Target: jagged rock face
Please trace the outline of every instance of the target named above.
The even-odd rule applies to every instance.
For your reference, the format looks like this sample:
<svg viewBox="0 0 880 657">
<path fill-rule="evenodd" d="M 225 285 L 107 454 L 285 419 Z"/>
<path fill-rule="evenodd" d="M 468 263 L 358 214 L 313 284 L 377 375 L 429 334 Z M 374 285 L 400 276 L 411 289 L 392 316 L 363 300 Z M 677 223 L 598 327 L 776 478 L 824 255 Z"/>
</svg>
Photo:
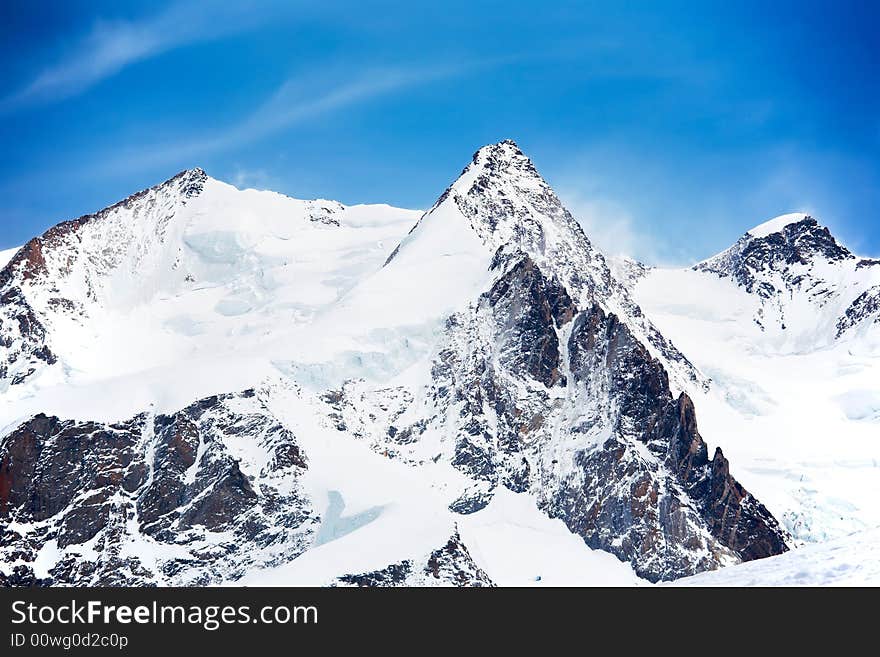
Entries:
<svg viewBox="0 0 880 657">
<path fill-rule="evenodd" d="M 332 201 L 325 201 L 315 200 L 307 202 L 307 215 L 310 221 L 328 226 L 340 227 L 340 217 L 344 210 L 342 204 Z"/>
<path fill-rule="evenodd" d="M 20 289 L 14 286 L 0 285 L 3 291 L 0 297 L 0 355 L 0 382 L 8 382 L 7 385 L 17 385 L 23 383 L 42 365 L 52 365 L 57 362 L 57 358 L 47 345 L 47 332 L 44 325 L 26 299 Z"/>
<path fill-rule="evenodd" d="M 100 299 L 107 275 L 126 261 L 135 272 L 147 254 L 152 241 L 162 242 L 169 223 L 186 201 L 200 193 L 207 176 L 200 168 L 182 172 L 164 183 L 133 195 L 97 213 L 61 223 L 28 242 L 0 271 L 0 391 L 11 385 L 19 385 L 48 365 L 54 365 L 58 360 L 52 345 L 52 325 L 59 318 L 80 321 L 92 303 Z"/>
<path fill-rule="evenodd" d="M 830 314 L 829 323 L 835 330 L 827 338 L 838 338 L 867 318 L 877 319 L 877 308 L 870 302 L 874 295 L 869 287 L 880 277 L 877 261 L 859 258 L 838 242 L 828 229 L 808 215 L 765 235 L 746 234 L 731 248 L 695 266 L 695 270 L 730 279 L 761 301 L 753 320 L 764 330 L 777 327 L 784 331 L 801 328 L 806 313 L 799 305 L 809 304 L 814 320 Z"/>
<path fill-rule="evenodd" d="M 498 328 L 514 340 L 508 339 L 499 345 L 500 356 L 509 368 L 528 373 L 533 379 L 551 387 L 560 381 L 559 361 L 560 355 L 560 345 L 553 325 L 560 327 L 571 319 L 577 309 L 565 289 L 556 282 L 545 279 L 532 261 L 524 255 L 505 275 L 498 279 L 486 297 L 486 301 L 496 315 L 511 317 L 513 325 Z"/>
<path fill-rule="evenodd" d="M 595 304 L 579 312 L 558 280 L 547 277 L 526 254 L 496 261 L 499 276 L 470 312 L 452 318 L 447 326 L 448 338 L 436 356 L 429 390 L 408 395 L 402 390 L 365 391 L 355 383 L 333 396 L 334 415 L 344 429 L 371 440 L 375 449 L 418 465 L 424 463 L 429 443 L 436 452 L 431 461 L 447 461 L 469 480 L 450 509 L 459 513 L 479 512 L 490 500 L 497 486 L 535 494 L 548 514 L 560 518 L 592 547 L 608 551 L 631 563 L 639 575 L 652 580 L 669 579 L 787 550 L 785 535 L 771 515 L 731 477 L 720 450 L 711 461 L 697 429 L 693 406 L 686 394 L 673 399 L 666 370 L 620 319 Z M 384 407 L 388 414 L 365 423 L 366 408 Z"/>
<path fill-rule="evenodd" d="M 382 569 L 366 573 L 340 576 L 334 584 L 340 586 L 377 587 L 430 586 L 490 587 L 495 585 L 482 569 L 477 566 L 457 531 L 444 546 L 435 550 L 421 563 L 409 560 L 389 565 Z"/>
<path fill-rule="evenodd" d="M 294 437 L 271 416 L 254 391 L 203 399 L 174 414 L 151 417 L 145 414 L 119 424 L 65 421 L 40 415 L 19 426 L 0 445 L 0 547 L 5 561 L 22 561 L 11 583 L 95 585 L 206 584 L 240 576 L 251 566 L 270 565 L 292 559 L 307 547 L 318 517 L 297 485 L 297 478 L 309 466 Z M 56 560 L 46 573 L 36 573 L 33 564 L 46 549 L 57 551 Z"/>
<path fill-rule="evenodd" d="M 607 550 L 632 563 L 638 574 L 652 580 L 668 579 L 729 563 L 731 558 L 752 559 L 786 551 L 785 536 L 773 517 L 729 475 L 726 461 L 719 450 L 710 462 L 706 446 L 698 432 L 692 402 L 684 392 L 673 401 L 666 372 L 618 318 L 595 307 L 577 315 L 568 340 L 569 369 L 573 387 L 581 390 L 581 399 L 609 400 L 572 429 L 572 433 L 595 432 L 600 425 L 611 429 L 611 436 L 600 446 L 573 452 L 574 468 L 563 477 L 558 492 L 548 494 L 547 512 L 560 517 L 593 547 Z"/>
</svg>

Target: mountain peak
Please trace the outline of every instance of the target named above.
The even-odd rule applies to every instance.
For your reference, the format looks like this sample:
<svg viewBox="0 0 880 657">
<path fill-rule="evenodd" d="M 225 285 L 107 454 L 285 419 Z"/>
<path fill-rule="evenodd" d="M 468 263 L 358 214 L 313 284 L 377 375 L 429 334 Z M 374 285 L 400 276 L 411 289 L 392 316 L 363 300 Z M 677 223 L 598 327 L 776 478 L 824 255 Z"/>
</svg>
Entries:
<svg viewBox="0 0 880 657">
<path fill-rule="evenodd" d="M 755 314 L 755 322 L 764 330 L 774 325 L 782 331 L 793 325 L 788 316 L 788 306 L 796 307 L 800 299 L 806 300 L 821 308 L 837 295 L 839 282 L 860 266 L 860 261 L 844 246 L 838 242 L 829 230 L 810 216 L 802 213 L 793 213 L 780 216 L 759 225 L 747 232 L 728 249 L 694 266 L 694 270 L 714 274 L 722 278 L 729 278 L 749 293 L 755 293 L 762 301 L 762 305 Z"/>
<path fill-rule="evenodd" d="M 828 229 L 811 216 L 804 213 L 790 213 L 769 220 L 749 230 L 733 245 L 724 251 L 696 265 L 694 269 L 714 272 L 723 276 L 738 275 L 738 270 L 745 265 L 756 271 L 766 268 L 776 269 L 797 264 L 805 265 L 817 258 L 833 262 L 851 259 L 853 255 L 847 248 L 839 243 Z"/>
<path fill-rule="evenodd" d="M 530 160 L 512 139 L 502 141 L 484 146 L 474 153 L 472 160 L 423 217 L 423 221 L 444 207 L 453 207 L 466 218 L 471 228 L 479 237 L 493 251 L 503 244 L 511 243 L 525 252 L 545 254 L 548 247 L 547 241 L 550 235 L 564 241 L 584 239 L 583 232 Z"/>
<path fill-rule="evenodd" d="M 503 172 L 508 171 L 512 168 L 524 172 L 529 172 L 532 176 L 540 177 L 531 161 L 513 140 L 507 139 L 502 141 L 484 146 L 474 153 L 471 165 L 465 171 L 474 168 L 489 172 Z"/>
<path fill-rule="evenodd" d="M 466 255 L 480 277 L 496 259 L 525 253 L 544 275 L 564 287 L 580 308 L 599 306 L 630 324 L 637 335 L 647 343 L 655 356 L 662 358 L 680 388 L 700 379 L 688 361 L 648 323 L 624 286 L 612 274 L 602 253 L 593 247 L 583 229 L 529 159 L 512 140 L 506 140 L 480 148 L 456 180 L 450 185 L 393 252 L 386 262 L 418 266 L 441 253 Z"/>
</svg>

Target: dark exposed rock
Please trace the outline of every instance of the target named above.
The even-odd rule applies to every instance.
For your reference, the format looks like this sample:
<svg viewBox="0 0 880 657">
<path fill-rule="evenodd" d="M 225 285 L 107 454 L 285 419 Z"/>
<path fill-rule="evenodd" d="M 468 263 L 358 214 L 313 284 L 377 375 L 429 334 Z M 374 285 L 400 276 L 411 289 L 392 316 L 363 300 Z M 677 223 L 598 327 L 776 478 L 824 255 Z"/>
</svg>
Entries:
<svg viewBox="0 0 880 657">
<path fill-rule="evenodd" d="M 0 442 L 0 522 L 41 523 L 39 530 L 24 535 L 0 531 L 0 547 L 16 551 L 20 560 L 32 563 L 40 547 L 53 539 L 64 554 L 43 584 L 143 585 L 173 582 L 200 584 L 239 577 L 256 558 L 255 547 L 264 566 L 294 558 L 306 548 L 317 517 L 294 483 L 308 464 L 293 435 L 278 423 L 252 391 L 203 399 L 172 415 L 140 416 L 119 424 L 66 421 L 40 414 L 18 427 Z M 153 564 L 123 550 L 126 545 L 144 543 L 174 546 L 177 557 Z M 246 472 L 228 442 L 231 437 L 253 443 L 254 450 L 266 453 L 265 463 L 252 463 Z M 15 582 L 38 581 L 32 571 L 15 574 Z"/>
<path fill-rule="evenodd" d="M 493 586 L 492 582 L 485 572 L 478 567 L 456 531 L 444 546 L 434 551 L 419 565 L 412 559 L 389 565 L 382 569 L 361 574 L 345 575 L 338 578 L 338 583 L 362 587 L 372 586 L 385 587 L 414 586 L 446 586 L 479 587 Z"/>
<path fill-rule="evenodd" d="M 0 587 L 7 588 L 14 587 L 25 588 L 42 587 L 51 585 L 51 580 L 44 580 L 36 577 L 31 568 L 23 565 L 19 565 L 14 567 L 10 573 L 6 573 L 0 572 Z"/>
<path fill-rule="evenodd" d="M 497 280 L 486 296 L 486 300 L 493 309 L 497 307 L 496 313 L 511 318 L 513 324 L 509 327 L 509 335 L 515 338 L 500 344 L 501 357 L 509 360 L 508 366 L 527 372 L 535 379 L 548 386 L 553 386 L 562 379 L 559 370 L 559 343 L 557 334 L 553 329 L 554 324 L 558 327 L 569 321 L 577 310 L 565 289 L 556 282 L 546 279 L 531 259 L 524 255 Z"/>
<path fill-rule="evenodd" d="M 486 507 L 493 497 L 493 491 L 478 488 L 475 490 L 470 490 L 466 491 L 458 498 L 449 505 L 449 509 L 454 512 L 459 514 L 466 515 L 477 512 Z"/>
<path fill-rule="evenodd" d="M 392 564 L 383 569 L 366 573 L 355 575 L 344 575 L 338 578 L 341 583 L 361 587 L 380 587 L 405 586 L 407 578 L 411 575 L 412 569 L 412 562 L 408 560 L 396 564 Z"/>
<path fill-rule="evenodd" d="M 455 438 L 449 462 L 474 482 L 449 507 L 463 515 L 483 509 L 499 484 L 517 492 L 533 492 L 549 515 L 560 518 L 592 547 L 606 550 L 631 563 L 638 574 L 652 580 L 671 579 L 743 560 L 778 554 L 786 549 L 786 537 L 770 513 L 733 479 L 720 452 L 711 461 L 698 430 L 693 405 L 687 394 L 673 397 L 669 377 L 663 365 L 621 319 L 595 303 L 578 313 L 566 292 L 525 255 L 495 257 L 498 278 L 469 315 L 450 319 L 448 346 L 440 350 L 432 371 L 436 415 L 419 421 Z M 400 429 L 378 435 L 377 449 Z M 347 418 L 347 410 L 348 398 L 338 409 Z"/>
<path fill-rule="evenodd" d="M 491 586 L 492 582 L 483 570 L 475 564 L 469 552 L 457 532 L 450 539 L 445 546 L 433 552 L 430 556 L 424 571 L 426 575 L 440 582 L 451 583 L 458 586 Z"/>
<path fill-rule="evenodd" d="M 747 233 L 726 251 L 695 266 L 695 270 L 711 273 L 731 280 L 761 300 L 753 320 L 765 331 L 772 324 L 783 330 L 811 330 L 810 326 L 792 326 L 788 319 L 788 307 L 794 301 L 805 299 L 811 303 L 819 315 L 843 302 L 847 305 L 845 312 L 836 319 L 836 332 L 824 338 L 830 343 L 860 323 L 880 319 L 880 305 L 877 301 L 877 288 L 863 289 L 858 297 L 850 303 L 853 282 L 840 284 L 839 276 L 877 265 L 875 260 L 858 258 L 836 240 L 827 228 L 820 225 L 812 217 L 805 217 L 769 234 L 757 237 Z M 838 271 L 838 275 L 829 275 L 828 271 Z M 818 338 L 812 337 L 813 344 Z"/>
<path fill-rule="evenodd" d="M 569 342 L 572 377 L 577 381 L 591 380 L 604 370 L 611 399 L 617 407 L 616 435 L 597 450 L 582 452 L 576 458 L 579 474 L 571 479 L 583 482 L 581 491 L 567 489 L 550 504 L 551 513 L 558 515 L 593 546 L 612 552 L 632 562 L 638 573 L 650 579 L 668 579 L 698 569 L 717 567 L 714 555 L 721 552 L 711 539 L 746 560 L 774 555 L 786 550 L 785 535 L 771 514 L 742 488 L 729 474 L 727 463 L 719 450 L 710 462 L 705 443 L 699 435 L 692 401 L 684 392 L 674 401 L 664 369 L 613 314 L 606 314 L 596 307 L 577 316 Z M 640 455 L 631 440 L 643 442 L 660 463 Z M 577 500 L 585 501 L 594 500 L 585 515 Z M 665 553 L 661 561 L 651 557 L 663 544 Z M 708 529 L 708 538 L 699 527 Z"/>
</svg>

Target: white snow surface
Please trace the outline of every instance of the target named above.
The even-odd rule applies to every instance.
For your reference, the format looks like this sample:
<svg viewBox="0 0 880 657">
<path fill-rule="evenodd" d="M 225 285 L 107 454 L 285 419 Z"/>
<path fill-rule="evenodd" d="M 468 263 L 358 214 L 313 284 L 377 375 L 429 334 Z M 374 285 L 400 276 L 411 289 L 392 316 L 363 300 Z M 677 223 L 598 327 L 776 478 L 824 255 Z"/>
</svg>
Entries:
<svg viewBox="0 0 880 657">
<path fill-rule="evenodd" d="M 763 223 L 747 231 L 750 236 L 757 238 L 763 238 L 782 230 L 788 225 L 799 222 L 808 216 L 804 213 L 789 213 L 778 216 Z"/>
<path fill-rule="evenodd" d="M 486 508 L 476 513 L 460 517 L 459 523 L 460 533 L 476 562 L 499 586 L 621 586 L 648 585 L 645 581 L 636 576 L 630 565 L 603 551 L 584 549 L 583 540 L 570 532 L 561 520 L 549 518 L 537 509 L 534 499 L 525 494 L 517 494 L 502 488 Z"/>
<path fill-rule="evenodd" d="M 821 544 L 807 546 L 784 554 L 683 578 L 669 584 L 673 586 L 739 587 L 750 586 L 880 586 L 880 528 L 853 534 Z"/>
<path fill-rule="evenodd" d="M 309 329 L 361 281 L 374 273 L 421 213 L 387 206 L 347 206 L 328 201 L 301 201 L 271 192 L 244 190 L 208 178 L 201 193 L 183 203 L 161 190 L 134 208 L 121 208 L 81 229 L 74 251 L 74 270 L 55 276 L 62 295 L 82 305 L 79 312 L 50 314 L 51 345 L 61 362 L 30 385 L 11 387 L 0 396 L 0 427 L 40 410 L 83 419 L 111 420 L 126 417 L 152 403 L 157 411 L 170 411 L 204 395 L 240 389 L 276 372 L 276 363 L 314 362 L 343 343 L 344 337 Z M 337 329 L 362 338 L 377 321 L 372 308 L 362 307 Z M 31 304 L 42 309 L 57 291 L 34 285 L 27 290 Z M 119 249 L 106 256 L 107 241 Z M 313 217 L 334 219 L 338 226 Z"/>
<path fill-rule="evenodd" d="M 0 268 L 4 267 L 12 258 L 16 254 L 20 247 L 17 247 L 5 250 L 0 250 Z"/>
</svg>

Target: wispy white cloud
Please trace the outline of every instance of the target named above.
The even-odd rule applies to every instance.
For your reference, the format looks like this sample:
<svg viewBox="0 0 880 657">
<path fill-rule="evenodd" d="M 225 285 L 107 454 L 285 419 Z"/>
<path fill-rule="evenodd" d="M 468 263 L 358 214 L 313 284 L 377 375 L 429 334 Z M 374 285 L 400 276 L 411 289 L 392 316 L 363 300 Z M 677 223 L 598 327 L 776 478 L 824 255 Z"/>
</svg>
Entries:
<svg viewBox="0 0 880 657">
<path fill-rule="evenodd" d="M 202 128 L 201 133 L 191 128 L 182 138 L 169 134 L 147 143 L 118 145 L 112 151 L 90 152 L 88 166 L 63 165 L 57 161 L 39 170 L 39 174 L 28 174 L 0 182 L 0 193 L 31 184 L 36 180 L 63 179 L 68 183 L 75 179 L 108 179 L 136 172 L 173 170 L 205 164 L 210 155 L 231 151 L 325 116 L 422 85 L 463 76 L 508 63 L 509 59 L 496 58 L 458 61 L 441 65 L 427 64 L 411 64 L 404 66 L 377 66 L 353 72 L 347 67 L 335 66 L 312 68 L 310 74 L 294 76 L 286 80 L 239 120 L 224 127 Z M 253 171 L 243 171 L 235 185 L 277 187 L 273 181 L 250 175 Z"/>
<path fill-rule="evenodd" d="M 234 186 L 240 189 L 245 189 L 249 188 L 256 189 L 272 189 L 275 178 L 266 169 L 260 168 L 255 169 L 238 166 L 234 169 L 229 182 Z"/>
<path fill-rule="evenodd" d="M 297 125 L 343 109 L 412 87 L 463 74 L 472 68 L 487 65 L 481 62 L 472 64 L 437 66 L 381 67 L 365 70 L 353 76 L 345 77 L 331 84 L 327 80 L 334 78 L 326 71 L 289 79 L 279 86 L 274 93 L 240 121 L 226 128 L 187 140 L 177 140 L 155 146 L 127 149 L 106 165 L 114 170 L 153 167 L 175 164 L 188 166 L 211 154 L 228 151 L 268 137 Z"/>
<path fill-rule="evenodd" d="M 583 228 L 590 240 L 607 255 L 621 255 L 638 259 L 655 260 L 652 245 L 636 228 L 631 212 L 620 203 L 608 198 L 587 197 L 582 191 L 571 189 L 561 189 L 559 194 L 562 201 Z"/>
<path fill-rule="evenodd" d="M 77 95 L 135 63 L 191 43 L 210 40 L 249 28 L 272 17 L 280 3 L 270 1 L 226 3 L 213 1 L 178 0 L 161 11 L 137 20 L 97 20 L 87 34 L 81 38 L 56 61 L 44 69 L 22 88 L 0 101 L 0 110 L 8 112 L 24 106 L 57 101 Z"/>
</svg>

